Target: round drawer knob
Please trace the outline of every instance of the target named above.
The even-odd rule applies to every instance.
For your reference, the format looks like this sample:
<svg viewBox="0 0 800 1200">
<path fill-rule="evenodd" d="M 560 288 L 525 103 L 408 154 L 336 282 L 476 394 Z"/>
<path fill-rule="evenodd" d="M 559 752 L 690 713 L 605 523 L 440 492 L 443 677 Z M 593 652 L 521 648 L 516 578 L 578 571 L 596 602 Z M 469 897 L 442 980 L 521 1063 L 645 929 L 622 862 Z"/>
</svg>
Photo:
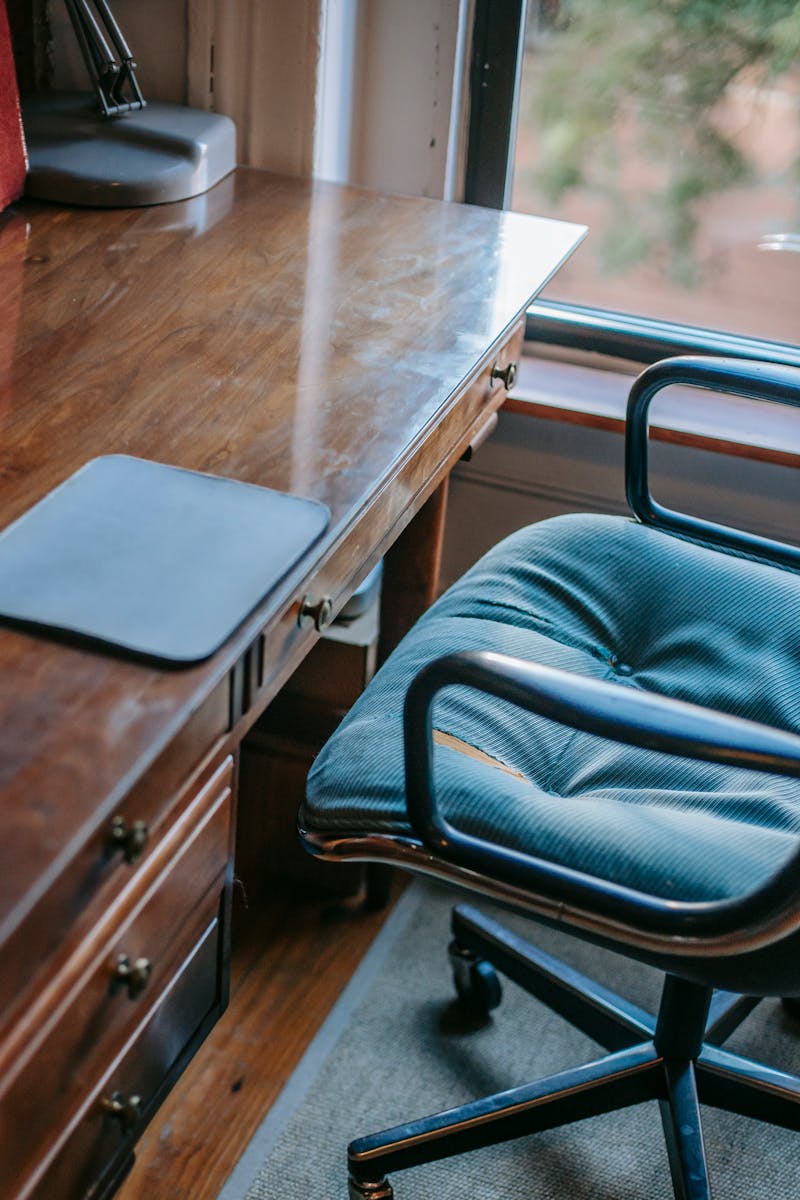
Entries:
<svg viewBox="0 0 800 1200">
<path fill-rule="evenodd" d="M 147 958 L 141 957 L 133 961 L 125 954 L 120 954 L 112 973 L 112 978 L 114 982 L 127 987 L 130 999 L 135 999 L 144 989 L 149 981 L 152 969 L 152 963 Z"/>
<path fill-rule="evenodd" d="M 141 1119 L 141 1097 L 137 1095 L 126 1096 L 120 1092 L 115 1092 L 109 1097 L 104 1097 L 101 1103 L 104 1110 L 107 1114 L 120 1123 L 123 1132 L 128 1133 L 134 1129 Z"/>
<path fill-rule="evenodd" d="M 497 363 L 492 367 L 490 379 L 492 384 L 496 380 L 501 381 L 506 390 L 511 390 L 516 380 L 517 372 L 517 363 L 512 361 L 503 368 L 499 367 Z"/>
<path fill-rule="evenodd" d="M 116 816 L 112 819 L 107 839 L 107 844 L 110 851 L 121 850 L 127 863 L 133 863 L 140 857 L 147 843 L 149 831 L 145 822 L 137 820 L 128 825 L 124 817 Z"/>
<path fill-rule="evenodd" d="M 323 631 L 331 622 L 333 610 L 333 604 L 331 598 L 326 596 L 316 600 L 307 593 L 302 600 L 298 616 L 299 627 L 305 628 L 311 625 L 319 632 Z"/>
</svg>

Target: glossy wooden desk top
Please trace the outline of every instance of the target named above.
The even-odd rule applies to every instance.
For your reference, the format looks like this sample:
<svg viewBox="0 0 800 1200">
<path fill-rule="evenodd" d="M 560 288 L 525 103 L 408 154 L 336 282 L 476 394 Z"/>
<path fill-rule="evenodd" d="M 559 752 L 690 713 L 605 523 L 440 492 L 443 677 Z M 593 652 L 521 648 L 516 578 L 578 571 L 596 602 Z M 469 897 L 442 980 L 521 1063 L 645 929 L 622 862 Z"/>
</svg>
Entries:
<svg viewBox="0 0 800 1200">
<path fill-rule="evenodd" d="M 281 605 L 285 613 L 325 555 L 343 540 L 426 439 L 442 412 L 582 236 L 582 228 L 556 222 L 307 182 L 241 169 L 206 196 L 185 203 L 141 210 L 68 210 L 26 202 L 0 217 L 0 528 L 9 523 L 86 461 L 99 454 L 123 452 L 320 498 L 334 513 L 328 538 L 287 582 Z M 108 813 L 259 629 L 258 612 L 214 659 L 188 671 L 163 671 L 5 629 L 0 637 L 0 944 L 101 814 Z"/>
</svg>

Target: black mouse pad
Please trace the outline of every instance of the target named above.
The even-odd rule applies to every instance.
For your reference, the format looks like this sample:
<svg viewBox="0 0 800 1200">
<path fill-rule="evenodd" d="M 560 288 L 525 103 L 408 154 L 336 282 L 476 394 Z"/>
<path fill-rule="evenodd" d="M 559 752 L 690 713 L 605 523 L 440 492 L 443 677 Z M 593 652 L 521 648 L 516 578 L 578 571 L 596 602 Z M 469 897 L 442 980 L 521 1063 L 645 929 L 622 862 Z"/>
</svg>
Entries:
<svg viewBox="0 0 800 1200">
<path fill-rule="evenodd" d="M 209 657 L 272 590 L 323 533 L 331 520 L 328 508 L 317 502 L 256 486 L 123 455 L 94 458 L 0 534 L 0 619 L 86 638 L 143 656 L 185 665 Z"/>
</svg>

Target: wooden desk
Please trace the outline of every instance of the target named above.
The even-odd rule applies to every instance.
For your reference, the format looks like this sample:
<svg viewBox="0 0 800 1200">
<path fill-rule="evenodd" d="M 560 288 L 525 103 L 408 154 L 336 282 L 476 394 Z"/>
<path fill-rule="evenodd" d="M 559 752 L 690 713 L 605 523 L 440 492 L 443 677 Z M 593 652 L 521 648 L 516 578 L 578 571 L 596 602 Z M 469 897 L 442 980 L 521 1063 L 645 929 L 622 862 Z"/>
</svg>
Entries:
<svg viewBox="0 0 800 1200">
<path fill-rule="evenodd" d="M 0 638 L 0 1197 L 78 1197 L 100 1176 L 113 1181 L 142 1126 L 226 1003 L 228 901 L 238 742 L 319 636 L 312 621 L 298 622 L 301 603 L 329 598 L 332 615 L 418 512 L 428 558 L 416 564 L 412 525 L 394 551 L 404 570 L 388 574 L 386 628 L 397 632 L 431 592 L 438 525 L 437 502 L 422 508 L 506 392 L 490 373 L 518 356 L 525 306 L 582 237 L 582 229 L 561 223 L 292 180 L 241 169 L 203 198 L 144 210 L 93 211 L 25 204 L 3 216 L 0 228 L 0 436 L 0 526 L 5 526 L 92 456 L 118 451 L 320 498 L 334 514 L 327 536 L 211 660 L 188 670 L 165 670 L 5 629 Z"/>
</svg>

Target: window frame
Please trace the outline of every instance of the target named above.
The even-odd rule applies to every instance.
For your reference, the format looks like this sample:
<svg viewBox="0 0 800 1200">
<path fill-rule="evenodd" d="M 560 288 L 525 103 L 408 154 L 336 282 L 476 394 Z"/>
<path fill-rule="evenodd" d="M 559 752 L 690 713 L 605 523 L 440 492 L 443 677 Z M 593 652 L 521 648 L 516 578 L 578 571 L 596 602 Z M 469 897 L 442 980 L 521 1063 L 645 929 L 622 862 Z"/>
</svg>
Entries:
<svg viewBox="0 0 800 1200">
<path fill-rule="evenodd" d="M 499 208 L 509 207 L 528 0 L 474 0 L 474 20 L 469 81 L 469 113 L 465 169 L 464 202 Z M 528 349 L 534 343 L 592 352 L 645 365 L 671 355 L 690 353 L 721 355 L 800 366 L 800 345 L 660 320 L 640 314 L 628 314 L 557 301 L 537 300 L 528 311 L 525 338 Z M 513 80 L 508 75 L 512 58 L 515 65 Z"/>
<path fill-rule="evenodd" d="M 464 202 L 492 208 L 507 208 L 510 202 L 513 155 L 521 79 L 527 9 L 527 0 L 475 0 L 469 74 L 469 111 L 464 181 Z"/>
</svg>

